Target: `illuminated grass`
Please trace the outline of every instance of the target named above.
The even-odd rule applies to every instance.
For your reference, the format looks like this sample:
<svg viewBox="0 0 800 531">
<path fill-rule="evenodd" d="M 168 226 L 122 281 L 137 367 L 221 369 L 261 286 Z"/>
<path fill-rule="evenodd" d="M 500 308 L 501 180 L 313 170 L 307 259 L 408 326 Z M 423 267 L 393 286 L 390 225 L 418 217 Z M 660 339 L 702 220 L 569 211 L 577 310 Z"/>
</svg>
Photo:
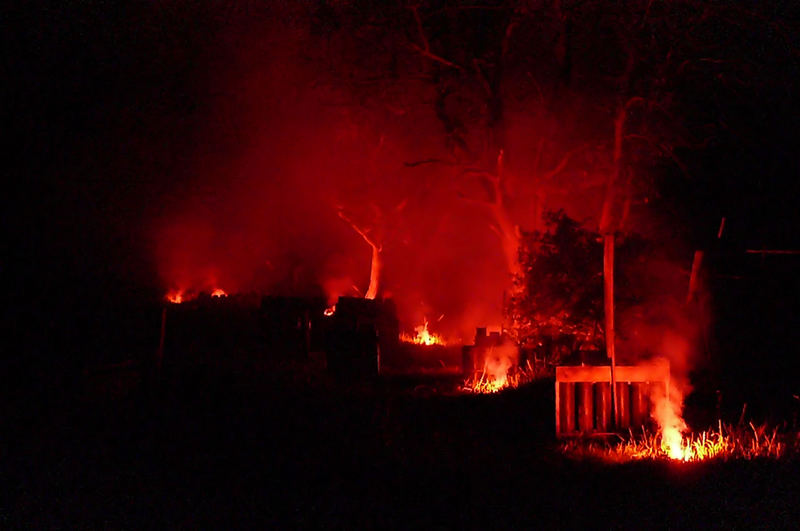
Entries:
<svg viewBox="0 0 800 531">
<path fill-rule="evenodd" d="M 769 429 L 767 425 L 755 426 L 752 422 L 747 426 L 738 426 L 726 425 L 720 422 L 716 430 L 708 430 L 700 433 L 683 435 L 681 458 L 670 458 L 660 434 L 643 429 L 641 433 L 629 432 L 628 437 L 620 437 L 615 441 L 607 441 L 575 439 L 562 443 L 560 447 L 563 453 L 574 458 L 598 459 L 603 461 L 619 463 L 645 459 L 693 462 L 708 460 L 747 460 L 760 458 L 777 459 L 797 455 L 799 447 L 797 433 L 781 433 L 778 428 Z"/>
</svg>

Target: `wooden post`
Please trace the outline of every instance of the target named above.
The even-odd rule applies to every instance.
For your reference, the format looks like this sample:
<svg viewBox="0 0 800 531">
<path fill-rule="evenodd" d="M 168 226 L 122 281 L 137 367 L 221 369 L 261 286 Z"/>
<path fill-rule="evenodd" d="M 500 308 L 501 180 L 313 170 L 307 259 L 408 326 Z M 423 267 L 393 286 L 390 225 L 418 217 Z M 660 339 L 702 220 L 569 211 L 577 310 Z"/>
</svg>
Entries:
<svg viewBox="0 0 800 531">
<path fill-rule="evenodd" d="M 605 324 L 605 340 L 607 356 L 610 358 L 612 405 L 613 413 L 612 418 L 616 428 L 616 420 L 618 417 L 618 407 L 616 383 L 615 331 L 614 328 L 614 233 L 608 233 L 604 235 L 604 302 Z"/>
</svg>

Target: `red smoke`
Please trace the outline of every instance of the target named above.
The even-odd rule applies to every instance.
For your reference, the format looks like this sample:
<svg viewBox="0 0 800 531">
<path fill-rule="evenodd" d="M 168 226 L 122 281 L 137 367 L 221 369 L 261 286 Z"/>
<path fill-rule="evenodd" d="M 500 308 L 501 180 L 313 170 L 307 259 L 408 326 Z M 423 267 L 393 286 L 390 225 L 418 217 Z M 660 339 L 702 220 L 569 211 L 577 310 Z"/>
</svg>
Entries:
<svg viewBox="0 0 800 531">
<path fill-rule="evenodd" d="M 451 164 L 454 157 L 442 125 L 430 103 L 432 85 L 411 80 L 395 87 L 399 94 L 389 94 L 385 102 L 364 99 L 358 91 L 330 82 L 318 64 L 309 67 L 298 55 L 304 41 L 297 33 L 271 31 L 267 42 L 262 31 L 221 36 L 202 84 L 205 103 L 194 139 L 194 155 L 185 168 L 188 184 L 163 202 L 161 215 L 152 226 L 154 251 L 165 291 L 192 293 L 222 289 L 229 293 L 252 291 L 277 295 L 326 296 L 330 305 L 339 295 L 364 295 L 369 284 L 372 248 L 338 213 L 342 212 L 380 242 L 382 267 L 380 296 L 391 296 L 397 304 L 403 329 L 410 331 L 428 316 L 447 340 L 470 340 L 476 326 L 498 326 L 502 321 L 503 298 L 510 281 L 503 250 L 487 201 L 485 182 L 465 174 L 463 165 Z M 525 231 L 539 228 L 543 210 L 564 208 L 570 216 L 595 225 L 601 202 L 602 166 L 584 149 L 559 177 L 536 181 L 534 166 L 554 167 L 565 152 L 580 144 L 578 125 L 590 121 L 578 99 L 567 115 L 555 117 L 525 115 L 510 106 L 507 110 L 504 190 L 509 217 Z M 600 119 L 592 127 L 607 128 L 611 126 Z M 572 119 L 583 111 L 583 121 Z"/>
</svg>

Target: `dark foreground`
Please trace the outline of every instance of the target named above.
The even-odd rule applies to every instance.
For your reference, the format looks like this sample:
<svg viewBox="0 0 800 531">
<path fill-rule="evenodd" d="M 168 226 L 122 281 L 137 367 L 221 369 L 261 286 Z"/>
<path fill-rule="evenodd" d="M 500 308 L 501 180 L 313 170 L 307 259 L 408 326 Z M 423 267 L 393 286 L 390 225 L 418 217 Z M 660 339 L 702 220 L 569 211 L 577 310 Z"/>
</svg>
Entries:
<svg viewBox="0 0 800 531">
<path fill-rule="evenodd" d="M 12 527 L 250 527 L 261 526 L 372 528 L 507 528 L 521 526 L 541 528 L 751 528 L 795 528 L 800 518 L 800 465 L 792 460 L 715 463 L 688 465 L 646 462 L 617 465 L 570 461 L 559 454 L 553 437 L 551 384 L 547 383 L 493 397 L 450 396 L 410 381 L 335 383 L 318 374 L 289 367 L 277 372 L 253 364 L 233 370 L 200 368 L 165 371 L 164 381 L 117 394 L 89 386 L 67 404 L 19 404 L 3 434 L 0 527 Z"/>
</svg>

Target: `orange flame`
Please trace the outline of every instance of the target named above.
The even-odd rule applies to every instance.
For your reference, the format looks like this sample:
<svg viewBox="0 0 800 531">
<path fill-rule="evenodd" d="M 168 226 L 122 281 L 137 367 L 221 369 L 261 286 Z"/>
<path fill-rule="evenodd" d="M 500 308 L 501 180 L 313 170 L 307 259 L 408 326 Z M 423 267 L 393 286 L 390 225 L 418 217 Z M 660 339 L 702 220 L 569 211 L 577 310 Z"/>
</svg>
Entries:
<svg viewBox="0 0 800 531">
<path fill-rule="evenodd" d="M 662 453 L 671 459 L 686 461 L 691 460 L 694 455 L 691 444 L 684 440 L 684 434 L 689 430 L 682 416 L 683 403 L 681 391 L 670 381 L 669 391 L 651 396 L 653 403 L 652 417 L 658 425 L 661 442 L 660 446 Z"/>
<path fill-rule="evenodd" d="M 474 373 L 466 378 L 461 388 L 465 392 L 480 394 L 490 394 L 499 392 L 506 389 L 514 389 L 531 382 L 544 374 L 538 373 L 528 360 L 524 366 L 517 366 L 516 350 L 509 347 L 498 347 L 493 355 L 487 356 L 482 371 Z"/>
<path fill-rule="evenodd" d="M 423 345 L 444 345 L 446 344 L 440 335 L 433 333 L 428 330 L 428 321 L 425 317 L 423 324 L 414 328 L 416 335 L 414 336 L 404 333 L 400 334 L 401 341 L 411 343 Z"/>
<path fill-rule="evenodd" d="M 671 441 L 666 440 L 663 434 L 652 434 L 643 428 L 641 435 L 635 437 L 632 432 L 630 438 L 611 445 L 601 443 L 573 440 L 562 445 L 562 451 L 574 457 L 591 457 L 617 463 L 643 459 L 668 459 L 678 462 L 694 462 L 717 459 L 779 458 L 795 450 L 785 442 L 785 437 L 797 438 L 795 434 L 779 436 L 777 426 L 769 435 L 766 425 L 757 427 L 750 423 L 749 427 L 725 425 L 720 420 L 718 430 L 709 430 L 696 434 L 680 435 Z"/>
<path fill-rule="evenodd" d="M 168 292 L 165 297 L 168 302 L 175 304 L 180 304 L 184 301 L 183 290 L 173 290 Z"/>
<path fill-rule="evenodd" d="M 336 311 L 336 306 L 334 303 L 333 305 L 325 309 L 323 313 L 324 316 L 329 317 L 334 315 Z"/>
<path fill-rule="evenodd" d="M 165 300 L 173 304 L 181 304 L 194 299 L 198 296 L 197 292 L 190 290 L 189 291 L 182 289 L 172 289 L 166 293 Z M 214 288 L 211 292 L 210 296 L 214 298 L 220 298 L 228 296 L 227 292 L 221 288 Z"/>
</svg>

